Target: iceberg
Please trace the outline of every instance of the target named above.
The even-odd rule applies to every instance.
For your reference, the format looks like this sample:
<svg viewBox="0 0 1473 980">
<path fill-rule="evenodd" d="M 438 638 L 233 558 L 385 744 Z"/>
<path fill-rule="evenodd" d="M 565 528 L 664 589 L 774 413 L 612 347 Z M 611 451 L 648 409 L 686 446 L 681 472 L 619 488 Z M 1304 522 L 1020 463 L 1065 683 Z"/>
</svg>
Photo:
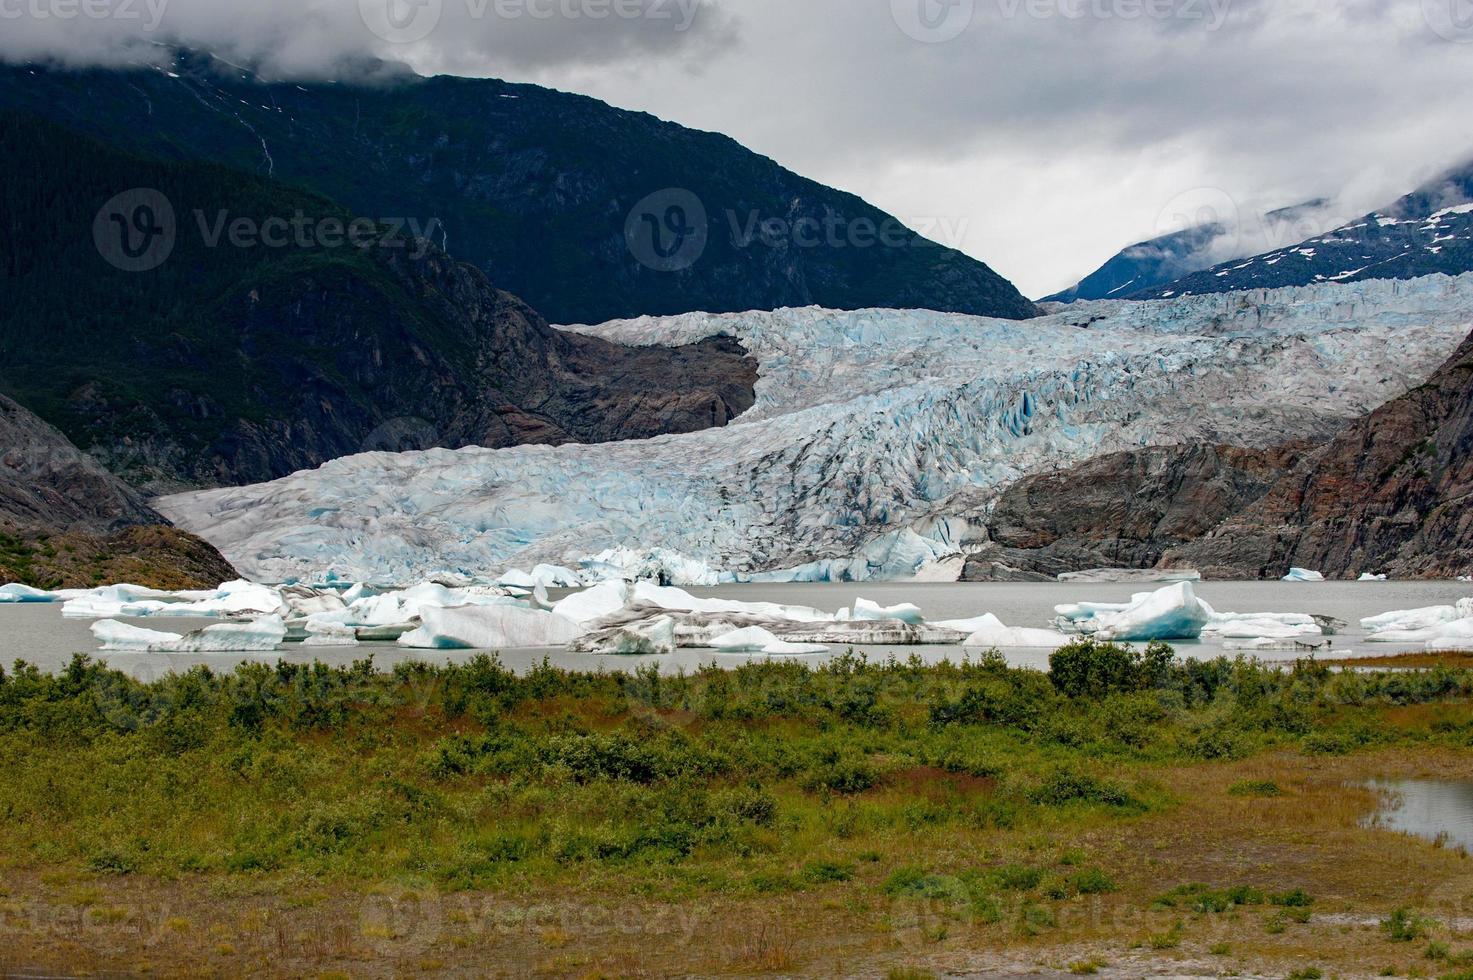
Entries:
<svg viewBox="0 0 1473 980">
<path fill-rule="evenodd" d="M 639 318 L 574 329 L 621 343 L 678 345 L 721 334 L 737 338 L 759 363 L 756 404 L 728 427 L 615 443 L 361 454 L 267 483 L 168 496 L 155 503 L 166 516 L 216 545 L 246 576 L 263 581 L 420 581 L 446 572 L 472 579 L 506 569 L 568 568 L 590 583 L 614 577 L 703 586 L 781 575 L 788 581 L 838 581 L 912 576 L 928 562 L 959 554 L 966 535 L 958 526 L 1020 477 L 1143 445 L 1207 441 L 1259 446 L 1266 439 L 1322 438 L 1423 380 L 1462 343 L 1473 310 L 1473 276 L 1375 281 L 1181 298 L 1145 304 L 1124 301 L 1081 303 L 1026 323 L 928 311 L 799 309 Z"/>
<path fill-rule="evenodd" d="M 36 589 L 19 583 L 0 585 L 0 604 L 9 603 L 51 603 L 57 601 L 56 593 Z"/>
<path fill-rule="evenodd" d="M 194 653 L 273 652 L 283 643 L 287 630 L 284 622 L 280 616 L 269 616 L 247 623 L 226 623 L 213 625 L 185 634 L 169 648 L 167 652 Z"/>
<path fill-rule="evenodd" d="M 607 582 L 568 596 L 553 605 L 551 612 L 585 626 L 611 615 L 624 608 L 630 597 L 630 587 L 622 582 Z"/>
<path fill-rule="evenodd" d="M 1362 619 L 1359 623 L 1363 629 L 1374 636 L 1389 632 L 1402 632 L 1428 630 L 1462 619 L 1473 617 L 1473 598 L 1461 600 L 1456 604 L 1428 607 L 1409 610 L 1397 610 Z"/>
<path fill-rule="evenodd" d="M 924 621 L 920 608 L 912 604 L 900 604 L 889 607 L 882 607 L 878 604 L 869 600 L 858 598 L 847 616 L 842 612 L 835 618 L 859 621 L 876 621 L 893 620 L 920 626 Z"/>
<path fill-rule="evenodd" d="M 1323 582 L 1326 580 L 1321 572 L 1299 568 L 1292 568 L 1289 573 L 1281 580 L 1287 582 Z"/>
<path fill-rule="evenodd" d="M 483 605 L 451 608 L 426 607 L 421 610 L 422 626 L 397 638 L 400 646 L 419 649 L 481 649 L 485 650 L 554 647 L 562 647 L 581 636 L 584 630 L 578 623 L 552 612 L 511 605 Z"/>
<path fill-rule="evenodd" d="M 353 635 L 311 634 L 302 641 L 302 645 L 309 648 L 320 647 L 348 647 L 358 645 L 360 641 Z"/>
<path fill-rule="evenodd" d="M 143 652 L 169 650 L 182 639 L 182 635 L 137 627 L 112 620 L 100 620 L 91 624 L 89 628 L 94 638 L 100 642 L 102 651 Z"/>
<path fill-rule="evenodd" d="M 1383 574 L 1363 573 L 1358 579 L 1359 582 L 1385 582 L 1389 581 L 1389 575 Z"/>
<path fill-rule="evenodd" d="M 1092 634 L 1100 639 L 1127 642 L 1199 638 L 1214 616 L 1211 607 L 1197 598 L 1190 582 L 1183 582 L 1149 593 L 1138 594 L 1127 604 L 1083 603 L 1056 606 L 1059 617 L 1056 623 L 1062 631 Z"/>
<path fill-rule="evenodd" d="M 977 627 L 963 643 L 966 648 L 1023 648 L 1055 650 L 1068 644 L 1073 638 L 1061 632 L 1040 629 L 1010 628 L 995 616 L 989 614 L 976 623 Z"/>
<path fill-rule="evenodd" d="M 826 653 L 827 648 L 819 644 L 799 643 L 782 640 L 767 630 L 760 627 L 748 627 L 713 639 L 710 643 L 711 647 L 723 653 L 758 653 L 771 656 L 792 656 Z"/>
<path fill-rule="evenodd" d="M 675 619 L 670 616 L 661 616 L 637 628 L 627 627 L 618 629 L 602 641 L 600 648 L 589 651 L 617 655 L 660 655 L 673 653 L 676 648 L 676 630 Z"/>
<path fill-rule="evenodd" d="M 269 616 L 247 623 L 225 623 L 213 625 L 183 635 L 141 628 L 111 620 L 103 620 L 92 624 L 90 630 L 101 643 L 103 651 L 192 653 L 272 652 L 282 643 L 288 630 L 279 616 Z"/>
<path fill-rule="evenodd" d="M 1424 644 L 1429 649 L 1454 649 L 1473 641 L 1473 617 L 1419 628 L 1386 629 L 1373 633 L 1366 638 L 1368 642 L 1410 644 Z"/>
</svg>

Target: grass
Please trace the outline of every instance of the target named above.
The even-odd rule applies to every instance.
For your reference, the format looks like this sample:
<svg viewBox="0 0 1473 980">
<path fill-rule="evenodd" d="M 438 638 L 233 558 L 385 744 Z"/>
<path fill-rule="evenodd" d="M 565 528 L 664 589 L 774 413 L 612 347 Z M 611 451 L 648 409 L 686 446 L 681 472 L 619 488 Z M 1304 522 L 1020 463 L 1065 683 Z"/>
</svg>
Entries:
<svg viewBox="0 0 1473 980">
<path fill-rule="evenodd" d="M 1275 670 L 1244 661 L 1185 663 L 1108 651 L 1102 669 L 1085 662 L 1098 648 L 1079 644 L 1066 678 L 1008 668 L 995 658 L 937 666 L 846 657 L 819 668 L 780 662 L 684 675 L 567 673 L 544 665 L 518 677 L 488 657 L 442 668 L 412 662 L 384 675 L 368 666 L 245 665 L 228 675 L 200 669 L 142 684 L 81 658 L 55 677 L 21 666 L 0 675 L 0 889 L 19 938 L 0 954 L 0 970 L 46 964 L 109 971 L 321 973 L 350 972 L 367 956 L 407 973 L 430 961 L 452 970 L 493 962 L 513 973 L 626 974 L 661 967 L 692 973 L 1020 969 L 1056 947 L 1058 969 L 1101 963 L 1130 972 L 1155 958 L 1213 953 L 1240 969 L 1285 975 L 1311 961 L 1331 974 L 1390 959 L 1413 938 L 1444 942 L 1437 910 L 1473 892 L 1466 861 L 1450 850 L 1361 826 L 1378 797 L 1361 785 L 1372 776 L 1466 772 L 1473 740 L 1473 674 L 1442 668 L 1411 675 L 1339 673 L 1311 664 Z M 91 910 L 83 934 L 51 927 L 65 908 Z M 1343 752 L 1311 752 L 1314 738 L 1336 741 Z"/>
</svg>

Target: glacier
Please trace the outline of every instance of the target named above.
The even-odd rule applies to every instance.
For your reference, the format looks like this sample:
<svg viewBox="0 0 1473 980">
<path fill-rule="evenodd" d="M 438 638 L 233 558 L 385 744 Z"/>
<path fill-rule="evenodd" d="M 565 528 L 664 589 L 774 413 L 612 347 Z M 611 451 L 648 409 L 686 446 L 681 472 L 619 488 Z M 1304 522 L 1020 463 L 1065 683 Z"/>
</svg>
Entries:
<svg viewBox="0 0 1473 980">
<path fill-rule="evenodd" d="M 1296 438 L 1321 438 L 1422 381 L 1458 346 L 1473 319 L 1472 275 L 1261 290 L 1160 301 L 1081 303 L 1037 320 L 1009 321 L 924 311 L 804 309 L 644 318 L 568 328 L 628 344 L 683 344 L 721 333 L 738 338 L 760 363 L 756 405 L 726 428 L 622 443 L 366 454 L 339 459 L 267 484 L 174 495 L 155 502 L 165 516 L 216 545 L 248 578 L 268 582 L 365 581 L 388 585 L 440 578 L 491 583 L 512 570 L 542 567 L 541 585 L 577 572 L 585 584 L 607 577 L 649 577 L 676 585 L 750 581 L 856 581 L 913 576 L 959 555 L 998 492 L 1025 474 L 1075 465 L 1100 453 L 1201 440 L 1260 447 Z"/>
</svg>

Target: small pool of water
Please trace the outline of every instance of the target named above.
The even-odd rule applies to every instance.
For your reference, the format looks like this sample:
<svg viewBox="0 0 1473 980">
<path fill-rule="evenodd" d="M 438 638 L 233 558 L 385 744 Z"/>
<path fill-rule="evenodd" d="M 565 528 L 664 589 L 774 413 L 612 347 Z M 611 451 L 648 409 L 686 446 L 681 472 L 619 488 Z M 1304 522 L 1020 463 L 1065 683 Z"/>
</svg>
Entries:
<svg viewBox="0 0 1473 980">
<path fill-rule="evenodd" d="M 1377 812 L 1365 821 L 1367 826 L 1404 833 L 1473 853 L 1473 780 L 1406 779 L 1408 780 L 1373 780 L 1368 786 L 1382 795 L 1383 802 Z"/>
</svg>

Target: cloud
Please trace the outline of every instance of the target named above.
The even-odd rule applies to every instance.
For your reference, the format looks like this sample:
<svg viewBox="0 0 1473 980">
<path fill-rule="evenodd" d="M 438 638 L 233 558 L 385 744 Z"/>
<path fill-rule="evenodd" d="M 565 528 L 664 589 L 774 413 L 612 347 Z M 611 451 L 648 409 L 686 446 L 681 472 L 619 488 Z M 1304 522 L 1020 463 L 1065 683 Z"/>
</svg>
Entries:
<svg viewBox="0 0 1473 980">
<path fill-rule="evenodd" d="M 168 0 L 160 30 L 144 33 L 114 20 L 0 20 L 0 52 L 9 57 L 138 58 L 150 41 L 176 41 L 263 63 L 280 74 L 331 75 L 362 55 L 406 60 L 419 71 L 482 74 L 553 85 L 732 137 L 806 175 L 854 192 L 905 219 L 958 229 L 959 245 L 1037 295 L 1068 285 L 1128 243 L 1153 236 L 1182 195 L 1219 194 L 1251 216 L 1316 197 L 1335 197 L 1349 213 L 1381 205 L 1473 153 L 1462 97 L 1473 82 L 1473 26 L 1457 16 L 1456 0 L 500 0 L 293 0 Z M 0 0 L 0 13 L 19 5 L 89 2 L 85 0 Z M 427 8 L 439 11 L 432 29 L 417 37 Z"/>
</svg>

